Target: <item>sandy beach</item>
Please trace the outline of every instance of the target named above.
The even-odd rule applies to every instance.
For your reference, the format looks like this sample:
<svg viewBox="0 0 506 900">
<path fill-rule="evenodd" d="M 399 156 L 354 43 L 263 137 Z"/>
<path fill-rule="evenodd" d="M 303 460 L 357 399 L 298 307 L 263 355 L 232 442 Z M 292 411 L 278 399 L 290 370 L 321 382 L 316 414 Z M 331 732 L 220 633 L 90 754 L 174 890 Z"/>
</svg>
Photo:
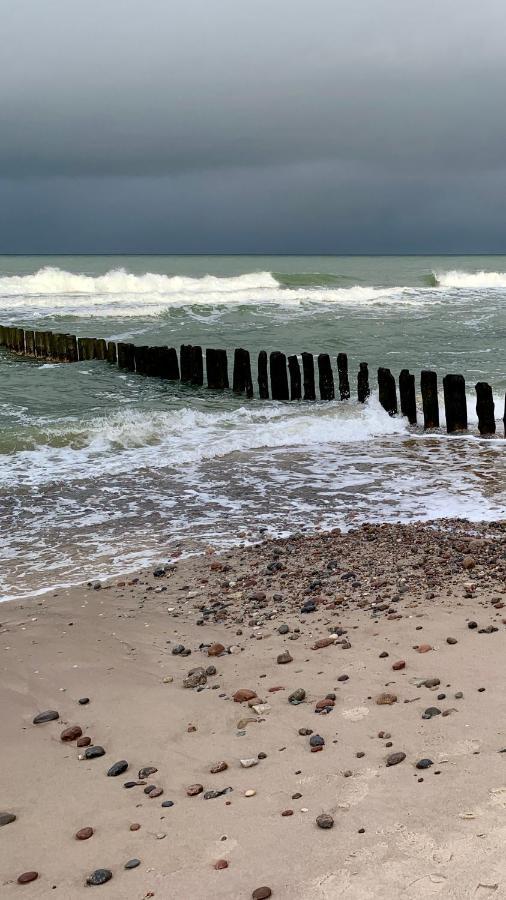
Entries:
<svg viewBox="0 0 506 900">
<path fill-rule="evenodd" d="M 505 649 L 506 531 L 504 524 L 472 526 L 461 521 L 434 525 L 364 526 L 354 532 L 296 536 L 218 555 L 212 552 L 108 583 L 89 585 L 0 606 L 2 749 L 0 821 L 17 816 L 0 828 L 1 897 L 89 897 L 88 877 L 97 869 L 109 869 L 113 878 L 97 889 L 110 898 L 248 898 L 262 886 L 276 898 L 506 897 L 504 852 L 506 795 L 506 703 L 502 682 Z M 83 760 L 87 748 L 59 737 L 71 726 L 106 753 Z M 34 717 L 51 709 L 59 718 L 33 725 Z M 34 870 L 38 879 L 21 886 L 17 877 Z M 106 777 L 110 767 L 124 760 L 119 776 Z M 86 841 L 74 837 L 84 827 L 94 831 Z M 129 860 L 140 860 L 137 868 L 124 869 Z"/>
</svg>

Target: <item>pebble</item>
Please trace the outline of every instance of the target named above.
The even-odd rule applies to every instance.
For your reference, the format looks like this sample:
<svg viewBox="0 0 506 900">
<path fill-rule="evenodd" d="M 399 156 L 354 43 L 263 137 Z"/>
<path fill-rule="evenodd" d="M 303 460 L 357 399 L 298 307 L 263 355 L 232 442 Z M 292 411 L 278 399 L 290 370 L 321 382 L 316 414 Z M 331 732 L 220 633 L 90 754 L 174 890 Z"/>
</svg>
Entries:
<svg viewBox="0 0 506 900">
<path fill-rule="evenodd" d="M 31 882 L 35 880 L 39 877 L 38 872 L 34 871 L 28 871 L 18 876 L 17 881 L 18 884 L 26 884 Z"/>
<path fill-rule="evenodd" d="M 88 736 L 84 736 L 79 738 L 78 739 L 76 745 L 79 748 L 86 747 L 90 745 L 91 743 L 91 738 Z"/>
<path fill-rule="evenodd" d="M 268 900 L 272 895 L 272 890 L 267 886 L 263 886 L 256 889 L 252 892 L 252 900 Z"/>
<path fill-rule="evenodd" d="M 308 736 L 312 734 L 313 730 L 309 728 L 300 728 L 297 733 L 301 736 Z"/>
<path fill-rule="evenodd" d="M 149 776 L 158 772 L 158 768 L 151 766 L 146 766 L 141 768 L 140 768 L 138 772 L 138 776 L 139 780 L 143 780 L 149 777 Z"/>
<path fill-rule="evenodd" d="M 105 751 L 103 747 L 98 745 L 94 746 L 89 746 L 85 751 L 84 758 L 88 759 L 92 759 L 100 757 L 105 755 Z"/>
<path fill-rule="evenodd" d="M 228 764 L 224 761 L 220 761 L 210 769 L 210 773 L 212 774 L 216 774 L 224 771 L 228 768 Z"/>
<path fill-rule="evenodd" d="M 78 703 L 81 705 L 86 705 L 90 702 L 90 698 L 86 697 L 85 697 L 78 699 Z"/>
<path fill-rule="evenodd" d="M 240 763 L 243 768 L 249 768 L 258 765 L 259 761 L 258 758 L 249 758 L 245 759 L 240 759 Z"/>
<path fill-rule="evenodd" d="M 256 791 L 253 789 L 248 789 L 247 791 L 246 789 L 244 796 L 250 798 L 248 797 L 252 797 L 256 795 Z"/>
<path fill-rule="evenodd" d="M 0 813 L 0 827 L 4 826 L 13 822 L 17 819 L 16 815 L 12 813 Z"/>
<path fill-rule="evenodd" d="M 384 692 L 379 695 L 376 699 L 376 705 L 391 705 L 397 702 L 398 696 L 392 693 Z"/>
<path fill-rule="evenodd" d="M 284 651 L 284 652 L 278 655 L 277 658 L 277 663 L 280 664 L 285 664 L 289 663 L 293 661 L 293 658 L 289 652 L 290 651 Z"/>
<path fill-rule="evenodd" d="M 440 679 L 436 678 L 429 678 L 424 681 L 423 684 L 425 687 L 430 688 L 436 687 L 440 685 Z"/>
<path fill-rule="evenodd" d="M 389 755 L 386 760 L 386 766 L 389 767 L 394 766 L 400 763 L 405 760 L 406 756 L 405 752 L 396 752 Z"/>
<path fill-rule="evenodd" d="M 222 870 L 228 868 L 228 861 L 224 859 L 218 859 L 214 864 L 214 869 L 217 870 Z"/>
<path fill-rule="evenodd" d="M 433 649 L 431 645 L 425 644 L 421 644 L 416 647 L 418 653 L 425 653 L 430 651 Z"/>
<path fill-rule="evenodd" d="M 190 689 L 198 687 L 207 684 L 207 676 L 205 670 L 200 667 L 199 668 L 191 670 L 188 675 L 183 681 L 183 687 Z"/>
<path fill-rule="evenodd" d="M 75 835 L 75 838 L 80 841 L 87 840 L 95 833 L 92 827 L 84 827 L 77 831 Z"/>
<path fill-rule="evenodd" d="M 441 710 L 435 707 L 430 707 L 426 709 L 422 715 L 423 720 L 424 719 L 430 719 L 441 714 Z"/>
<path fill-rule="evenodd" d="M 426 769 L 432 766 L 433 765 L 433 761 L 428 758 L 423 758 L 416 763 L 416 768 L 419 769 Z"/>
<path fill-rule="evenodd" d="M 124 868 L 128 870 L 136 868 L 141 864 L 139 859 L 135 858 L 134 858 L 132 859 L 131 859 L 125 863 Z"/>
<path fill-rule="evenodd" d="M 148 794 L 148 795 L 151 799 L 155 799 L 163 794 L 163 789 L 160 787 L 154 787 Z"/>
<path fill-rule="evenodd" d="M 472 630 L 477 628 L 478 627 L 477 622 L 473 621 L 469 621 L 471 622 L 468 622 L 468 628 Z"/>
<path fill-rule="evenodd" d="M 202 793 L 204 789 L 202 784 L 192 784 L 186 788 L 186 795 L 192 797 Z"/>
<path fill-rule="evenodd" d="M 286 809 L 281 812 L 281 816 L 284 817 L 288 817 L 293 815 L 294 813 L 295 812 L 291 809 Z"/>
<path fill-rule="evenodd" d="M 404 660 L 400 660 L 392 664 L 392 670 L 396 671 L 404 669 L 406 665 L 406 663 Z"/>
<path fill-rule="evenodd" d="M 316 821 L 317 826 L 322 829 L 329 829 L 333 827 L 334 821 L 333 817 L 330 814 L 324 813 L 317 816 Z"/>
<path fill-rule="evenodd" d="M 60 740 L 64 742 L 72 741 L 76 740 L 82 736 L 82 728 L 79 726 L 72 726 L 63 730 L 60 735 Z"/>
<path fill-rule="evenodd" d="M 254 691 L 247 689 L 240 689 L 234 693 L 233 698 L 234 701 L 239 703 L 246 702 L 250 700 L 255 699 L 257 695 Z"/>
<path fill-rule="evenodd" d="M 450 645 L 454 645 L 458 643 L 457 639 L 453 637 L 447 637 L 446 642 Z"/>
<path fill-rule="evenodd" d="M 111 777 L 115 777 L 120 775 L 124 773 L 128 768 L 128 762 L 125 760 L 120 760 L 112 765 L 107 772 L 107 776 Z"/>
<path fill-rule="evenodd" d="M 160 805 L 164 808 L 169 808 L 173 806 L 174 806 L 174 801 L 168 800 L 165 801 Z"/>
<path fill-rule="evenodd" d="M 101 885 L 107 882 L 112 879 L 112 872 L 107 869 L 97 869 L 90 874 L 87 879 L 86 882 L 87 885 Z"/>
<path fill-rule="evenodd" d="M 219 656 L 225 652 L 225 646 L 220 643 L 212 643 L 208 649 L 208 657 L 214 657 Z"/>
<path fill-rule="evenodd" d="M 133 832 L 140 830 L 141 826 L 140 823 L 133 823 L 129 826 L 129 830 Z"/>
<path fill-rule="evenodd" d="M 310 738 L 309 743 L 311 747 L 317 747 L 324 746 L 325 742 L 324 738 L 317 734 L 313 734 Z"/>
<path fill-rule="evenodd" d="M 289 633 L 289 627 L 287 624 L 283 623 L 278 628 L 278 632 L 280 635 L 284 635 L 288 633 Z"/>
<path fill-rule="evenodd" d="M 36 725 L 45 723 L 59 719 L 59 713 L 55 710 L 48 710 L 43 712 L 36 715 L 33 720 L 33 724 Z"/>
<path fill-rule="evenodd" d="M 297 705 L 305 700 L 306 695 L 306 691 L 302 688 L 298 688 L 290 694 L 288 698 L 288 702 L 293 705 Z"/>
</svg>

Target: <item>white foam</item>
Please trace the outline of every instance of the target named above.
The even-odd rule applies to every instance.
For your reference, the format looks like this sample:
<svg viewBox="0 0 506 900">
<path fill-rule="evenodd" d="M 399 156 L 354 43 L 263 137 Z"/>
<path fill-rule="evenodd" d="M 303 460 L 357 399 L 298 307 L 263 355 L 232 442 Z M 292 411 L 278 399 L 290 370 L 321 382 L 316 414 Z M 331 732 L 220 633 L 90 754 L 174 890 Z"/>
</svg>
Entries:
<svg viewBox="0 0 506 900">
<path fill-rule="evenodd" d="M 506 272 L 490 272 L 480 271 L 475 273 L 458 270 L 451 270 L 446 272 L 434 272 L 434 277 L 438 285 L 443 287 L 474 288 L 482 289 L 489 288 L 502 288 L 506 287 Z"/>
<path fill-rule="evenodd" d="M 135 275 L 123 269 L 112 270 L 101 276 L 78 274 L 46 266 L 32 275 L 0 277 L 0 293 L 3 311 L 36 318 L 50 314 L 86 317 L 98 315 L 102 317 L 134 317 L 157 316 L 171 308 L 194 306 L 215 307 L 225 305 L 257 304 L 296 305 L 311 303 L 353 306 L 383 304 L 417 306 L 424 302 L 435 301 L 434 289 L 420 289 L 405 287 L 382 288 L 356 285 L 344 288 L 308 286 L 288 287 L 281 285 L 270 272 L 262 271 L 227 277 L 206 275 L 200 278 L 149 273 Z"/>
</svg>

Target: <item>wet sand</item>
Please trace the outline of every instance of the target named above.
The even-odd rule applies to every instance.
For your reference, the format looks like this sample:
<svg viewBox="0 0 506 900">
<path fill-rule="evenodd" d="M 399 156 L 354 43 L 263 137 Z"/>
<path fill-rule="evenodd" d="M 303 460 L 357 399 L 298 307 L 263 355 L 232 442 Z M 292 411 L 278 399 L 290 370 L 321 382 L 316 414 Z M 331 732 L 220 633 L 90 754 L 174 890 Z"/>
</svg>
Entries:
<svg viewBox="0 0 506 900">
<path fill-rule="evenodd" d="M 365 526 L 354 532 L 301 536 L 189 559 L 107 584 L 90 585 L 0 606 L 1 720 L 0 813 L 15 814 L 16 820 L 0 827 L 0 890 L 2 898 L 90 897 L 90 890 L 114 900 L 186 896 L 195 900 L 250 898 L 254 890 L 267 885 L 275 898 L 335 898 L 506 897 L 506 821 L 506 697 L 503 685 L 506 649 L 506 525 L 445 522 L 432 526 Z M 79 759 L 87 750 L 60 739 L 61 731 L 74 724 L 106 753 L 96 759 Z M 112 879 L 102 886 L 86 887 L 86 878 L 99 867 L 112 871 Z M 59 719 L 34 726 L 33 717 L 46 710 L 58 711 Z M 124 759 L 129 768 L 117 777 L 107 777 L 108 768 Z M 323 812 L 333 817 L 333 828 L 320 829 L 315 821 Z M 249 704 L 232 699 L 241 688 L 256 694 Z M 19 886 L 17 876 L 33 869 L 38 880 Z M 76 831 L 90 825 L 95 833 L 87 840 L 75 840 Z M 287 700 L 297 688 L 306 691 L 303 703 Z M 158 770 L 141 780 L 137 772 L 148 765 Z M 158 797 L 145 795 L 149 784 L 164 789 Z M 198 687 L 184 687 L 189 671 L 202 668 L 190 682 Z M 207 655 L 212 644 L 223 645 L 222 655 Z M 397 698 L 390 704 L 376 702 L 384 692 Z M 391 754 L 406 754 L 396 765 L 386 765 Z M 310 747 L 317 734 L 324 739 L 323 750 Z M 202 792 L 188 797 L 189 785 L 202 785 Z M 125 862 L 139 858 L 139 867 L 125 871 Z M 421 759 L 431 760 L 427 769 L 415 768 Z M 205 793 L 233 789 L 205 800 Z M 288 651 L 292 659 L 285 663 L 276 660 Z"/>
</svg>

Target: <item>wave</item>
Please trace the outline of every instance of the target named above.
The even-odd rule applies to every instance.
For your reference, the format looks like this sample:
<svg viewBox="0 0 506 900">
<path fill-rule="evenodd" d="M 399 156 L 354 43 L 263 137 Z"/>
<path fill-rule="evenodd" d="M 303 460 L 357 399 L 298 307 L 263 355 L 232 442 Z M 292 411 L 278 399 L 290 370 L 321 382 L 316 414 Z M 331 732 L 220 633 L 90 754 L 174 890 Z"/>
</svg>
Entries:
<svg viewBox="0 0 506 900">
<path fill-rule="evenodd" d="M 459 270 L 451 270 L 446 272 L 434 272 L 433 274 L 435 285 L 443 287 L 472 288 L 502 288 L 506 287 L 506 272 L 489 272 L 481 271 L 472 273 Z"/>
<path fill-rule="evenodd" d="M 81 428 L 76 428 L 75 420 L 64 421 L 57 425 L 46 426 L 40 423 L 30 442 L 22 449 L 0 456 L 0 485 L 22 484 L 39 485 L 50 482 L 71 481 L 104 475 L 119 475 L 147 468 L 180 470 L 187 466 L 226 456 L 232 453 L 266 449 L 320 448 L 325 445 L 363 443 L 374 437 L 408 433 L 405 420 L 390 418 L 374 398 L 365 405 L 335 403 L 315 404 L 306 410 L 270 404 L 260 407 L 241 407 L 231 410 L 201 410 L 187 407 L 172 411 L 128 409 L 84 422 Z"/>
<path fill-rule="evenodd" d="M 176 307 L 256 304 L 288 305 L 315 304 L 369 305 L 373 304 L 418 305 L 426 299 L 420 289 L 405 287 L 387 288 L 368 286 L 331 287 L 335 280 L 329 276 L 303 275 L 297 276 L 298 282 L 289 276 L 279 276 L 280 281 L 270 272 L 264 271 L 224 277 L 208 275 L 197 277 L 148 273 L 137 275 L 118 268 L 99 276 L 77 274 L 52 267 L 44 267 L 32 275 L 0 277 L 0 295 L 4 312 L 37 317 L 50 315 L 124 317 L 161 315 L 165 310 Z"/>
</svg>

